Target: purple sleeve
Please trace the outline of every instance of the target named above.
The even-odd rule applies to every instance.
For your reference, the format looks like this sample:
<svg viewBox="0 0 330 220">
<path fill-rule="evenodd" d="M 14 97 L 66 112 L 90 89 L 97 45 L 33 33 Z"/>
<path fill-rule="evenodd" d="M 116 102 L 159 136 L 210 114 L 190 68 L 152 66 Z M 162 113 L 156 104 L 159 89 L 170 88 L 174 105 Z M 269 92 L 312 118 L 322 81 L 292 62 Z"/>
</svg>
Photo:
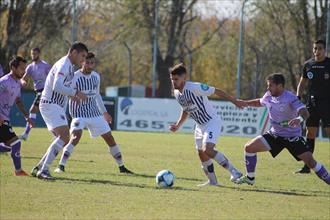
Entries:
<svg viewBox="0 0 330 220">
<path fill-rule="evenodd" d="M 260 103 L 262 106 L 266 106 L 267 104 L 267 100 L 268 94 L 267 91 L 261 99 L 260 98 Z"/>
<path fill-rule="evenodd" d="M 300 109 L 305 108 L 306 108 L 304 104 L 299 100 L 297 96 L 293 95 L 292 94 L 291 103 L 292 107 L 298 112 Z"/>
<path fill-rule="evenodd" d="M 29 65 L 27 66 L 25 71 L 27 75 L 30 75 L 31 73 L 31 66 Z"/>
</svg>

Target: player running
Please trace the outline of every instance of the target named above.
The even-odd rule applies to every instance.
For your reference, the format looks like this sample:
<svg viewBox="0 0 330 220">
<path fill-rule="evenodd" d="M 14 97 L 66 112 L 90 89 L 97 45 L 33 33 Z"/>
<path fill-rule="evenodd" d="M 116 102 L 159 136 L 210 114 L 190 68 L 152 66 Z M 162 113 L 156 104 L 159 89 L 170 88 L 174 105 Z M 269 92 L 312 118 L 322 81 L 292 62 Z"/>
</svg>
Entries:
<svg viewBox="0 0 330 220">
<path fill-rule="evenodd" d="M 245 183 L 251 185 L 255 184 L 255 172 L 257 160 L 257 152 L 269 151 L 274 158 L 285 148 L 287 148 L 291 155 L 298 161 L 303 160 L 308 167 L 314 170 L 317 176 L 329 185 L 330 183 L 330 176 L 324 166 L 315 160 L 306 143 L 301 134 L 301 128 L 300 123 L 307 119 L 309 117 L 309 113 L 306 108 L 295 95 L 284 88 L 285 82 L 284 75 L 275 73 L 267 77 L 267 91 L 264 96 L 260 99 L 249 100 L 245 101 L 248 106 L 259 107 L 267 107 L 269 114 L 271 125 L 271 129 L 261 136 L 258 136 L 245 145 L 245 153 L 246 169 L 247 175 L 242 177 L 235 182 L 239 184 Z"/>
<path fill-rule="evenodd" d="M 73 99 L 69 99 L 69 111 L 72 118 L 70 133 L 71 133 L 71 138 L 68 144 L 64 147 L 62 156 L 58 166 L 54 172 L 61 173 L 65 171 L 65 166 L 69 157 L 72 153 L 74 148 L 79 142 L 84 128 L 87 127 L 92 138 L 95 137 L 101 136 L 108 145 L 110 154 L 112 155 L 119 167 L 119 171 L 122 173 L 134 174 L 126 168 L 122 159 L 122 155 L 119 147 L 116 143 L 113 136 L 109 125 L 112 121 L 112 117 L 107 112 L 100 94 L 100 76 L 94 69 L 96 62 L 95 56 L 93 53 L 89 52 L 81 69 L 75 72 L 75 74 L 72 80 L 72 86 L 78 91 L 82 92 L 87 95 L 88 98 L 84 101 L 80 103 Z"/>
<path fill-rule="evenodd" d="M 66 109 L 68 97 L 73 97 L 78 100 L 84 100 L 87 98 L 85 94 L 71 87 L 71 81 L 74 75 L 74 65 L 78 66 L 84 61 L 86 56 L 87 56 L 88 50 L 85 44 L 76 41 L 70 48 L 68 54 L 57 61 L 51 69 L 47 77 L 44 89 L 42 93 L 40 104 L 40 111 L 49 131 L 50 131 L 54 134 L 55 138 L 44 155 L 39 163 L 35 166 L 31 172 L 31 175 L 36 176 L 41 179 L 50 180 L 55 180 L 49 173 L 49 166 L 55 158 L 59 151 L 68 143 L 70 138 L 69 133 L 69 129 L 65 111 Z"/>
<path fill-rule="evenodd" d="M 170 76 L 174 90 L 174 96 L 181 106 L 182 108 L 180 117 L 175 124 L 170 125 L 170 130 L 173 132 L 177 131 L 184 122 L 189 116 L 196 122 L 195 135 L 195 142 L 202 165 L 202 167 L 209 180 L 205 183 L 198 186 L 211 185 L 218 185 L 217 179 L 215 173 L 212 159 L 231 173 L 231 181 L 235 181 L 242 176 L 242 173 L 235 168 L 223 154 L 215 149 L 215 146 L 220 135 L 221 129 L 221 120 L 212 106 L 207 97 L 213 94 L 226 99 L 230 101 L 240 108 L 244 107 L 244 103 L 239 100 L 237 100 L 227 94 L 223 91 L 214 87 L 209 87 L 208 85 L 195 82 L 186 81 L 187 70 L 183 64 L 179 64 L 170 69 Z"/>
<path fill-rule="evenodd" d="M 26 83 L 25 79 L 29 75 L 32 79 L 34 84 L 34 88 L 36 95 L 36 96 L 33 102 L 29 111 L 30 112 L 29 117 L 29 118 L 35 122 L 36 120 L 37 113 L 39 110 L 39 104 L 42 92 L 44 88 L 45 81 L 51 67 L 48 63 L 43 60 L 41 60 L 40 55 L 41 52 L 39 48 L 32 48 L 31 53 L 32 63 L 27 66 L 25 75 L 23 77 L 21 81 L 24 86 Z M 25 140 L 27 140 L 31 127 L 27 122 L 25 129 L 25 130 L 20 137 L 20 139 Z"/>
<path fill-rule="evenodd" d="M 9 117 L 11 109 L 15 101 L 18 108 L 22 113 L 29 124 L 29 126 L 34 126 L 34 122 L 28 117 L 28 113 L 26 112 L 23 104 L 20 99 L 21 93 L 21 84 L 20 80 L 23 76 L 25 71 L 26 65 L 26 60 L 21 57 L 14 57 L 9 63 L 11 71 L 10 73 L 0 78 L 0 143 L 5 143 L 0 145 L 0 152 L 7 152 L 11 151 L 11 155 L 14 165 L 15 169 L 14 176 L 27 176 L 28 174 L 22 169 L 21 164 L 21 155 L 20 157 L 21 142 L 17 135 L 13 132 Z"/>
</svg>

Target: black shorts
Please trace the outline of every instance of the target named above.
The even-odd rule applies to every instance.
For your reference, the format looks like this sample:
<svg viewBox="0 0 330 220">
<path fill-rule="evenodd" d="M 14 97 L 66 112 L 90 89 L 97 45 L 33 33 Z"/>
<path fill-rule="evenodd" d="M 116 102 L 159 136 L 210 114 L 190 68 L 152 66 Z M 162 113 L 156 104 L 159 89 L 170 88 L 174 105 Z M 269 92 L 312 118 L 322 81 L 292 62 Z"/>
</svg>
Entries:
<svg viewBox="0 0 330 220">
<path fill-rule="evenodd" d="M 4 122 L 0 127 L 0 143 L 8 143 L 6 142 L 13 138 L 17 136 L 13 130 L 12 131 L 12 127 L 9 122 L 10 121 L 4 121 Z"/>
<path fill-rule="evenodd" d="M 319 127 L 320 125 L 320 120 L 322 120 L 322 126 L 325 127 L 330 127 L 330 100 L 320 100 L 313 104 L 312 103 L 308 103 L 307 108 L 310 114 L 310 116 L 306 121 L 306 126 L 309 127 Z"/>
<path fill-rule="evenodd" d="M 36 95 L 34 100 L 32 104 L 33 105 L 38 107 L 40 102 L 41 97 L 43 89 L 38 90 L 34 91 L 36 92 Z"/>
<path fill-rule="evenodd" d="M 304 153 L 309 151 L 308 145 L 306 143 L 303 137 L 283 138 L 285 137 L 276 136 L 268 132 L 261 136 L 263 136 L 269 145 L 271 149 L 270 151 L 271 155 L 275 158 L 284 148 L 288 149 L 288 150 L 293 157 L 298 161 L 302 160 L 298 158 L 298 156 Z"/>
</svg>

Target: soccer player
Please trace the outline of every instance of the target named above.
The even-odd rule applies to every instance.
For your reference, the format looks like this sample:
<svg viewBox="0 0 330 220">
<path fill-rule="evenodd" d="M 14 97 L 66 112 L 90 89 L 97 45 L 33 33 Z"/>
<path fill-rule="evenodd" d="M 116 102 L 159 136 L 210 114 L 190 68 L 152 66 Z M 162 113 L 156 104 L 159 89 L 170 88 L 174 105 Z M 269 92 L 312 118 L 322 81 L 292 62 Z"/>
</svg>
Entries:
<svg viewBox="0 0 330 220">
<path fill-rule="evenodd" d="M 44 90 L 43 90 L 39 106 L 41 114 L 46 124 L 48 129 L 56 137 L 50 145 L 47 151 L 44 155 L 39 163 L 32 169 L 31 174 L 32 176 L 36 176 L 40 179 L 49 180 L 54 180 L 49 171 L 49 166 L 55 158 L 58 153 L 69 141 L 69 129 L 65 111 L 66 111 L 67 101 L 68 97 L 73 97 L 78 100 L 84 100 L 87 98 L 85 94 L 70 87 L 72 79 L 74 75 L 74 65 L 79 65 L 84 61 L 88 51 L 86 45 L 80 42 L 76 42 L 71 45 L 67 55 L 63 57 L 54 64 L 49 73 L 46 79 Z"/>
<path fill-rule="evenodd" d="M 72 118 L 70 133 L 71 133 L 71 138 L 68 144 L 64 147 L 62 156 L 58 166 L 54 172 L 61 173 L 65 171 L 65 166 L 68 159 L 72 153 L 74 148 L 79 142 L 84 128 L 87 127 L 92 138 L 95 137 L 101 136 L 107 144 L 109 148 L 109 152 L 116 161 L 119 167 L 119 171 L 122 173 L 134 174 L 126 168 L 123 162 L 121 152 L 112 135 L 109 124 L 113 120 L 106 110 L 100 94 L 100 76 L 94 69 L 96 62 L 95 55 L 91 52 L 89 52 L 81 69 L 75 72 L 75 74 L 72 80 L 72 86 L 78 91 L 82 92 L 87 95 L 88 99 L 80 103 L 73 99 L 69 99 L 69 111 Z"/>
<path fill-rule="evenodd" d="M 311 116 L 306 120 L 307 134 L 307 144 L 309 147 L 309 149 L 313 154 L 315 146 L 315 140 L 320 123 L 320 118 L 322 121 L 322 126 L 325 127 L 326 133 L 329 139 L 330 137 L 330 58 L 326 57 L 326 53 L 325 49 L 326 45 L 323 40 L 319 40 L 314 42 L 313 47 L 313 55 L 314 57 L 305 62 L 300 80 L 297 89 L 297 93 L 296 93 L 299 98 L 302 97 L 304 90 L 308 86 L 307 108 Z M 306 173 L 310 173 L 310 169 L 305 163 L 304 167 L 295 172 L 303 174 Z"/>
<path fill-rule="evenodd" d="M 0 143 L 5 143 L 0 145 L 0 152 L 7 152 L 11 151 L 11 155 L 14 165 L 15 169 L 14 176 L 27 176 L 28 174 L 22 169 L 21 164 L 21 158 L 20 154 L 21 144 L 20 140 L 12 129 L 10 122 L 10 112 L 11 108 L 15 102 L 18 108 L 22 113 L 30 126 L 34 126 L 34 122 L 28 117 L 28 113 L 26 112 L 23 104 L 20 99 L 21 93 L 21 84 L 20 80 L 23 76 L 25 71 L 26 64 L 26 60 L 21 57 L 17 56 L 12 59 L 9 64 L 11 71 L 10 73 L 0 78 Z"/>
<path fill-rule="evenodd" d="M 262 98 L 245 101 L 248 106 L 259 107 L 266 106 L 269 112 L 271 126 L 270 130 L 248 142 L 245 146 L 245 158 L 247 175 L 240 178 L 235 182 L 239 184 L 245 183 L 251 185 L 255 184 L 255 172 L 257 160 L 257 152 L 269 151 L 274 158 L 286 147 L 290 153 L 297 161 L 302 160 L 306 163 L 309 168 L 313 169 L 318 177 L 328 184 L 330 184 L 330 176 L 324 166 L 315 160 L 306 143 L 301 134 L 301 128 L 300 123 L 307 119 L 309 117 L 309 113 L 306 107 L 299 100 L 296 95 L 295 95 L 284 88 L 285 82 L 285 77 L 281 74 L 276 73 L 268 76 L 267 79 L 267 90 L 268 90 Z"/>
<path fill-rule="evenodd" d="M 30 112 L 29 117 L 31 120 L 36 121 L 37 112 L 39 111 L 39 104 L 41 96 L 41 94 L 44 88 L 45 81 L 51 67 L 48 63 L 43 60 L 41 60 L 40 55 L 41 52 L 39 48 L 36 47 L 31 50 L 31 53 L 32 63 L 27 66 L 25 75 L 23 77 L 21 81 L 22 81 L 23 85 L 27 83 L 26 82 L 25 80 L 27 76 L 31 77 L 34 83 L 34 88 L 36 95 L 36 96 L 33 102 L 29 111 Z M 20 136 L 20 139 L 25 140 L 27 140 L 31 128 L 27 122 L 24 133 Z"/>
<path fill-rule="evenodd" d="M 215 110 L 212 106 L 207 97 L 208 96 L 214 94 L 225 99 L 230 101 L 240 108 L 244 107 L 244 102 L 235 99 L 220 89 L 196 82 L 186 81 L 187 73 L 185 66 L 183 64 L 179 64 L 170 69 L 170 76 L 173 88 L 174 88 L 174 95 L 176 99 L 182 107 L 181 115 L 175 124 L 170 125 L 170 130 L 173 132 L 177 131 L 184 122 L 189 116 L 196 122 L 195 135 L 195 142 L 202 165 L 204 171 L 208 178 L 207 182 L 198 186 L 211 185 L 218 185 L 217 179 L 215 173 L 212 159 L 231 173 L 231 181 L 236 181 L 243 174 L 237 170 L 222 153 L 216 150 L 215 146 L 220 135 L 221 129 L 221 121 Z"/>
</svg>

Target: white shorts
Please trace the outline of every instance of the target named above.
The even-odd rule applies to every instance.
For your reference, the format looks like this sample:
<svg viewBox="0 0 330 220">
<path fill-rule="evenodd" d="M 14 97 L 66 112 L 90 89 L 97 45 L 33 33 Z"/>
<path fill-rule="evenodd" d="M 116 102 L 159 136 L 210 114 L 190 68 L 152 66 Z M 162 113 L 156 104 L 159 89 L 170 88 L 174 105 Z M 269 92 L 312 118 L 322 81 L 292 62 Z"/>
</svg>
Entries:
<svg viewBox="0 0 330 220">
<path fill-rule="evenodd" d="M 218 120 L 211 120 L 211 121 L 204 125 L 200 125 L 196 124 L 195 133 L 195 141 L 196 149 L 201 151 L 203 144 L 208 143 L 212 143 L 216 144 L 219 137 L 220 137 L 221 131 L 221 122 Z"/>
<path fill-rule="evenodd" d="M 48 130 L 52 131 L 53 130 L 58 127 L 63 126 L 68 126 L 68 122 L 66 116 L 65 109 L 60 106 L 56 104 L 42 103 L 40 103 L 39 106 L 40 112 L 47 126 Z"/>
<path fill-rule="evenodd" d="M 81 130 L 85 128 L 88 128 L 89 132 L 91 137 L 97 137 L 111 131 L 111 129 L 109 125 L 105 119 L 104 120 L 103 116 L 98 116 L 100 117 L 86 118 L 73 118 L 71 123 L 70 132 L 71 133 L 75 130 Z"/>
</svg>

